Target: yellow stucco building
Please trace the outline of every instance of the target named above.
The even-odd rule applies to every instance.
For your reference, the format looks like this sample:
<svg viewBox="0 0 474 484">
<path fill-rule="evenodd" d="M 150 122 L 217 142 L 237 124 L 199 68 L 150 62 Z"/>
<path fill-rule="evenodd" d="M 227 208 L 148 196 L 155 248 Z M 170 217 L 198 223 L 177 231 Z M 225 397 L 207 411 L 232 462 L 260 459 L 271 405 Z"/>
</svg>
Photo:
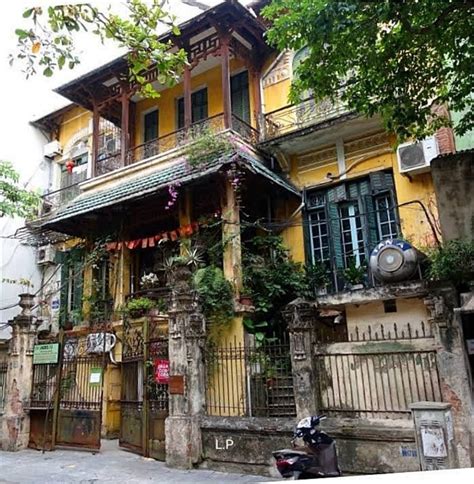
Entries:
<svg viewBox="0 0 474 484">
<path fill-rule="evenodd" d="M 80 240 L 101 239 L 107 253 L 106 263 L 77 266 L 63 262 L 61 289 L 61 311 L 53 316 L 67 327 L 89 325 L 91 304 L 103 303 L 99 319 L 110 324 L 120 340 L 125 339 L 119 310 L 129 299 L 147 294 L 141 283 L 144 274 L 158 270 L 163 261 L 156 248 L 167 247 L 165 255 L 179 253 L 179 244 L 200 228 L 203 216 L 219 215 L 223 222 L 218 226 L 225 243 L 222 263 L 223 273 L 232 282 L 237 300 L 242 287 L 240 223 L 264 219 L 282 237 L 294 260 L 308 265 L 323 264 L 329 273 L 325 293 L 316 297 L 322 305 L 343 311 L 348 334 L 384 324 L 403 326 L 426 324 L 428 314 L 420 298 L 389 293 L 384 298 L 372 288 L 376 282 L 366 269 L 360 280 L 367 286 L 359 292 L 352 290 L 342 276 L 349 266 L 366 267 L 374 247 L 382 240 L 403 239 L 420 249 L 431 246 L 440 238 L 435 197 L 428 162 L 421 169 L 402 170 L 394 137 L 384 129 L 379 118 L 365 119 L 348 110 L 336 100 L 317 104 L 310 98 L 297 105 L 287 105 L 293 70 L 294 52 L 275 53 L 264 41 L 265 25 L 237 2 L 226 2 L 182 25 L 182 37 L 190 41 L 189 65 L 180 83 L 170 89 L 159 84 L 157 73 L 151 68 L 149 78 L 160 93 L 159 99 L 141 99 L 134 86 L 119 84 L 117 80 L 127 67 L 122 57 L 58 89 L 73 104 L 34 122 L 51 134 L 51 153 L 57 191 L 46 195 L 42 229 L 68 235 L 72 239 L 55 247 L 65 253 Z M 118 364 L 109 363 L 105 379 L 103 433 L 119 434 L 120 373 Z M 233 145 L 233 154 L 219 152 L 195 167 L 186 161 L 204 135 L 226 140 Z M 245 345 L 247 341 L 242 319 L 246 309 L 237 304 L 236 316 L 222 337 Z M 433 143 L 440 154 L 454 149 L 448 132 L 442 132 Z M 238 193 L 233 182 L 236 168 L 244 177 L 245 190 Z M 120 344 L 112 351 L 117 363 L 121 361 Z M 93 244 L 85 243 L 84 254 L 94 252 Z M 233 27 L 225 32 L 215 27 L 221 23 Z M 158 290 L 156 298 L 167 297 Z M 213 399 L 220 391 L 213 388 Z"/>
</svg>

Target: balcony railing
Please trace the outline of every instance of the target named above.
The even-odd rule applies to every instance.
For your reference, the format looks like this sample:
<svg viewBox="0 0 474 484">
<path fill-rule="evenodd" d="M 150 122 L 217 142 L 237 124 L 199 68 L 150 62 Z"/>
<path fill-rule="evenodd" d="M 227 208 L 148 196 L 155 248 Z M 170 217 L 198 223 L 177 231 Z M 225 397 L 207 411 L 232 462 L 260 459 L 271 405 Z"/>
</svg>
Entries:
<svg viewBox="0 0 474 484">
<path fill-rule="evenodd" d="M 51 212 L 56 209 L 60 206 L 68 203 L 79 195 L 81 191 L 79 186 L 80 182 L 75 183 L 51 192 L 42 195 L 42 202 L 40 208 L 40 216 L 47 216 Z M 86 178 L 84 176 L 84 181 Z"/>
<path fill-rule="evenodd" d="M 136 146 L 128 150 L 125 158 L 127 166 L 149 158 L 154 157 L 172 150 L 186 145 L 192 143 L 194 139 L 205 133 L 219 134 L 226 131 L 224 114 L 222 113 L 197 122 L 193 123 L 189 129 L 181 129 L 158 138 Z M 257 144 L 259 135 L 258 131 L 246 122 L 235 115 L 232 115 L 232 123 L 230 129 L 240 135 L 243 139 L 252 144 Z M 114 171 L 122 166 L 121 152 L 118 152 L 106 157 L 97 159 L 96 168 L 96 174 L 100 175 Z"/>
<path fill-rule="evenodd" d="M 309 98 L 296 105 L 287 106 L 271 112 L 265 115 L 265 139 L 270 139 L 279 137 L 283 135 L 303 129 L 328 120 L 349 112 L 346 106 L 339 100 L 334 102 L 328 99 L 318 102 L 316 102 L 313 98 Z"/>
</svg>

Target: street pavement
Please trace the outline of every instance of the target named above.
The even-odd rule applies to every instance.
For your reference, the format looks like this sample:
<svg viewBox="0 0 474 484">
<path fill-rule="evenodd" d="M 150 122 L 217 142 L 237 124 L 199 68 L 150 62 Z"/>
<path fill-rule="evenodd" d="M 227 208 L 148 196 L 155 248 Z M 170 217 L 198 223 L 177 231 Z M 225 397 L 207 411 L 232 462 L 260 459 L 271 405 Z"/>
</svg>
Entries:
<svg viewBox="0 0 474 484">
<path fill-rule="evenodd" d="M 67 450 L 59 450 L 44 453 L 30 449 L 14 453 L 0 451 L 0 484 L 9 484 L 78 483 L 85 484 L 108 483 L 125 483 L 130 484 L 154 482 L 161 483 L 199 484 L 204 483 L 250 483 L 267 482 L 273 480 L 257 476 L 217 472 L 206 470 L 196 470 L 186 471 L 171 469 L 161 462 L 118 449 L 117 441 L 103 441 L 101 452 L 94 454 L 90 452 Z"/>
</svg>

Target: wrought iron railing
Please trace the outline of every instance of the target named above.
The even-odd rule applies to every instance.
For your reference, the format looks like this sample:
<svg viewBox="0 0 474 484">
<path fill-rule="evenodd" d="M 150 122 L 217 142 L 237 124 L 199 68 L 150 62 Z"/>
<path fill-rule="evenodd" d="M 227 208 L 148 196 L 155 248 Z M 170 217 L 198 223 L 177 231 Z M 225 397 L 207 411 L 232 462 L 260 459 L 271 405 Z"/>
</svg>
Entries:
<svg viewBox="0 0 474 484">
<path fill-rule="evenodd" d="M 177 148 L 185 146 L 193 142 L 196 138 L 205 133 L 218 134 L 226 131 L 225 120 L 224 114 L 222 113 L 193 123 L 189 129 L 183 128 L 168 134 L 129 149 L 125 157 L 126 164 L 129 165 L 163 154 Z M 252 144 L 257 144 L 259 136 L 258 131 L 245 121 L 233 114 L 231 118 L 232 121 L 230 129 L 242 138 Z M 116 153 L 105 158 L 97 158 L 96 169 L 97 176 L 114 171 L 122 166 L 121 153 Z"/>
<path fill-rule="evenodd" d="M 68 203 L 77 197 L 81 192 L 79 185 L 80 181 L 70 185 L 51 192 L 47 193 L 42 196 L 42 200 L 40 208 L 40 216 L 45 217 L 51 212 L 56 209 L 60 206 Z M 84 181 L 86 178 L 84 176 Z"/>
<path fill-rule="evenodd" d="M 258 345 L 254 344 L 246 345 L 233 341 L 217 347 L 210 347 L 206 349 L 207 383 L 206 398 L 208 415 L 221 416 L 282 417 L 291 417 L 296 415 L 291 367 L 290 349 L 288 343 L 271 343 Z"/>
<path fill-rule="evenodd" d="M 264 120 L 265 124 L 264 139 L 276 138 L 283 135 L 309 127 L 336 117 L 349 112 L 348 108 L 339 100 L 334 101 L 327 99 L 317 102 L 312 98 L 308 98 L 300 103 L 293 105 L 286 106 L 266 114 Z"/>
</svg>

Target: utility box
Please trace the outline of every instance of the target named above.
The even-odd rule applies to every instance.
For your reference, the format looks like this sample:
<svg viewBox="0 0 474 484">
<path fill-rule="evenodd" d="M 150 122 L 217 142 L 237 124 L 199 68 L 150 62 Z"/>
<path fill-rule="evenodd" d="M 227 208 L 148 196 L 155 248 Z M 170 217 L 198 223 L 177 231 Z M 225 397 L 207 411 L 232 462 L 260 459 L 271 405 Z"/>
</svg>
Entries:
<svg viewBox="0 0 474 484">
<path fill-rule="evenodd" d="M 456 449 L 454 443 L 454 432 L 451 405 L 447 403 L 437 402 L 417 402 L 410 405 L 414 422 L 416 437 L 416 442 L 422 471 L 457 468 L 457 458 Z"/>
</svg>

